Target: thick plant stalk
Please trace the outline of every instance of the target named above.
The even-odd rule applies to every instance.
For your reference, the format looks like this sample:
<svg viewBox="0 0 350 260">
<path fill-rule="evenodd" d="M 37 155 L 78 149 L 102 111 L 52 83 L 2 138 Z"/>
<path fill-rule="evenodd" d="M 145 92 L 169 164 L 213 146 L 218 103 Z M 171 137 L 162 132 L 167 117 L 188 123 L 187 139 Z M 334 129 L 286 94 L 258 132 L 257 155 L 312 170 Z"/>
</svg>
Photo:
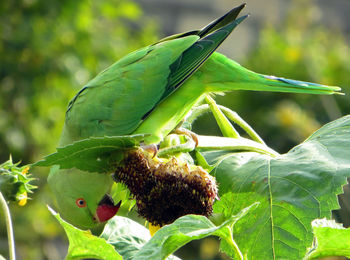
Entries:
<svg viewBox="0 0 350 260">
<path fill-rule="evenodd" d="M 262 138 L 258 135 L 250 125 L 246 122 L 235 112 L 231 110 L 230 109 L 220 105 L 218 105 L 218 106 L 228 118 L 240 126 L 253 140 L 265 145 L 266 145 Z"/>
<path fill-rule="evenodd" d="M 240 117 L 237 113 L 226 107 L 221 105 L 217 105 L 217 108 L 221 110 L 224 115 L 225 116 L 232 121 L 241 127 L 252 139 L 253 140 L 262 144 L 266 145 L 262 138 L 257 134 L 251 126 Z M 209 105 L 208 104 L 204 104 L 194 108 L 188 115 L 188 116 L 185 121 L 186 123 L 186 121 L 191 124 L 200 116 L 204 114 L 209 111 L 213 111 Z"/>
<path fill-rule="evenodd" d="M 192 151 L 195 149 L 196 145 L 195 141 L 189 137 L 184 135 L 184 137 L 186 141 L 185 143 L 172 146 L 164 148 L 159 149 L 158 153 L 157 151 L 157 156 L 160 157 L 164 156 L 165 155 L 171 155 L 177 153 L 184 153 Z"/>
<path fill-rule="evenodd" d="M 222 133 L 224 137 L 238 138 L 240 137 L 238 132 L 237 132 L 233 126 L 218 107 L 214 100 L 208 95 L 205 98 L 205 100 L 208 104 L 215 118 Z"/>
<path fill-rule="evenodd" d="M 0 193 L 0 203 L 2 207 L 5 217 L 6 224 L 7 230 L 8 242 L 9 248 L 9 252 L 10 260 L 15 260 L 15 243 L 12 225 L 11 217 L 9 209 L 6 201 L 1 192 Z"/>
<path fill-rule="evenodd" d="M 229 245 L 231 245 L 232 249 L 238 254 L 240 260 L 244 260 L 244 257 L 238 246 L 234 240 L 233 239 L 232 231 L 231 228 L 228 228 L 230 236 L 225 238 L 227 239 L 226 240 Z"/>
</svg>

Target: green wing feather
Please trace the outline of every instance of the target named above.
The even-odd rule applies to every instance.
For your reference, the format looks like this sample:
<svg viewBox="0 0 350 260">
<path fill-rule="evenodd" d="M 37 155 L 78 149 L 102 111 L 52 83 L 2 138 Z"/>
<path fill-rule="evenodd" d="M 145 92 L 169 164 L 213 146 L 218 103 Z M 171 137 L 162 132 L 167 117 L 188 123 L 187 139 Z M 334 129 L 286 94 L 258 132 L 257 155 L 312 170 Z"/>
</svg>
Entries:
<svg viewBox="0 0 350 260">
<path fill-rule="evenodd" d="M 120 60 L 99 74 L 82 89 L 77 94 L 68 105 L 65 124 L 60 143 L 61 146 L 77 140 L 93 136 L 116 135 L 123 135 L 132 133 L 154 108 L 174 91 L 191 75 L 196 71 L 199 67 L 215 50 L 229 34 L 245 17 L 235 20 L 244 5 L 241 5 L 215 21 L 203 29 L 163 39 L 157 43 L 130 54 Z"/>
<path fill-rule="evenodd" d="M 239 23 L 249 16 L 244 16 L 237 19 L 214 32 L 202 38 L 196 42 L 189 48 L 185 51 L 182 54 L 170 67 L 173 72 L 170 76 L 167 88 L 163 96 L 166 96 L 176 89 L 176 87 L 182 83 L 205 62 L 208 57 L 212 54 L 227 37 Z"/>
<path fill-rule="evenodd" d="M 145 113 L 150 110 L 158 103 L 162 96 L 167 85 L 170 72 L 169 65 L 174 62 L 183 51 L 194 43 L 200 37 L 196 36 L 189 36 L 151 46 L 130 54 L 101 73 L 84 87 L 73 99 L 70 103 L 66 115 L 66 119 L 60 145 L 64 145 L 73 141 L 93 136 L 114 135 L 122 135 L 131 133 L 138 125 Z"/>
</svg>

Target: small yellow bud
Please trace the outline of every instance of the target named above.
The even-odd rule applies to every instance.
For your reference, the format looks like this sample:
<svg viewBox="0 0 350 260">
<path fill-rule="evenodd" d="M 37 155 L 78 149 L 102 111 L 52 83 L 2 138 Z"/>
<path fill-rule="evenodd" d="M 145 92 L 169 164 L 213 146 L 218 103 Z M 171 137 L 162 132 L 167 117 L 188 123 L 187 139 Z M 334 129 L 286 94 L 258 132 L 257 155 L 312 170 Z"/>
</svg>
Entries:
<svg viewBox="0 0 350 260">
<path fill-rule="evenodd" d="M 27 192 L 25 192 L 20 195 L 19 196 L 19 200 L 18 205 L 21 206 L 25 206 L 27 202 Z"/>
<path fill-rule="evenodd" d="M 28 172 L 30 167 L 29 166 L 25 167 L 22 171 L 22 174 L 26 175 Z"/>
</svg>

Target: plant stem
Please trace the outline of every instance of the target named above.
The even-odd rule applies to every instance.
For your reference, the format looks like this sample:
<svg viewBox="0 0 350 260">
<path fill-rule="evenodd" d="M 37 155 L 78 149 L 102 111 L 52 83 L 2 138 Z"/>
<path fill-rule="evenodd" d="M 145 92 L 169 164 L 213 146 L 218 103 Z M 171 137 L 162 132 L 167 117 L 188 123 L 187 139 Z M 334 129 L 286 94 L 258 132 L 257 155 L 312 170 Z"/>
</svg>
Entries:
<svg viewBox="0 0 350 260">
<path fill-rule="evenodd" d="M 218 106 L 228 118 L 237 124 L 254 140 L 265 145 L 265 143 L 262 139 L 246 121 L 245 121 L 235 112 L 226 107 L 219 105 Z"/>
<path fill-rule="evenodd" d="M 226 240 L 232 247 L 239 256 L 239 258 L 240 260 L 244 260 L 244 259 L 243 255 L 235 241 L 234 241 L 231 228 L 229 227 L 227 227 L 229 231 L 229 237 L 226 237 L 225 235 Z"/>
<path fill-rule="evenodd" d="M 227 137 L 236 138 L 240 137 L 238 132 L 237 132 L 233 126 L 220 109 L 214 100 L 208 95 L 205 98 L 205 100 L 208 104 L 212 112 L 221 131 L 224 137 Z"/>
<path fill-rule="evenodd" d="M 198 135 L 198 143 L 197 150 L 214 150 L 237 151 L 248 151 L 260 153 L 269 155 L 273 157 L 280 156 L 277 152 L 265 145 L 252 140 L 241 137 L 239 138 L 232 138 L 212 136 L 208 136 Z"/>
<path fill-rule="evenodd" d="M 262 138 L 258 135 L 250 125 L 240 117 L 237 113 L 226 107 L 221 105 L 217 105 L 217 106 L 224 114 L 227 118 L 231 120 L 238 125 L 254 140 L 262 144 L 266 145 Z M 208 104 L 204 104 L 194 108 L 185 120 L 191 124 L 198 117 L 211 110 L 211 109 Z"/>
<path fill-rule="evenodd" d="M 15 260 L 15 244 L 13 231 L 11 217 L 9 208 L 6 201 L 1 192 L 0 193 L 0 203 L 3 209 L 4 214 L 6 223 L 8 240 L 10 260 Z"/>
<path fill-rule="evenodd" d="M 188 124 L 193 124 L 193 123 L 197 118 L 210 111 L 209 105 L 207 104 L 203 104 L 198 106 L 197 106 L 191 109 L 191 110 L 186 116 L 184 119 L 184 121 L 190 123 Z"/>
<path fill-rule="evenodd" d="M 182 136 L 185 138 L 186 142 L 181 144 L 168 147 L 159 149 L 157 153 L 157 156 L 161 157 L 167 155 L 171 155 L 177 153 L 182 153 L 189 152 L 194 150 L 196 146 L 196 144 L 193 140 L 193 139 L 185 135 Z"/>
</svg>

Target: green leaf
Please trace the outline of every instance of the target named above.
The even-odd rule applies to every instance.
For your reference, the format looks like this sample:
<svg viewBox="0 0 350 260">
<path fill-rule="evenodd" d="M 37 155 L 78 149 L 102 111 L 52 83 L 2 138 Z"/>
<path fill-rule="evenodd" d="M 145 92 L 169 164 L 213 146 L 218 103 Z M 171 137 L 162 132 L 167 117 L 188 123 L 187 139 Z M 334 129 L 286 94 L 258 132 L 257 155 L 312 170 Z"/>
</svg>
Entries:
<svg viewBox="0 0 350 260">
<path fill-rule="evenodd" d="M 57 152 L 47 156 L 42 160 L 33 164 L 33 166 L 48 166 L 59 165 L 61 169 L 77 168 L 84 171 L 97 172 L 109 172 L 114 169 L 116 162 L 122 159 L 123 153 L 125 151 L 137 147 L 140 143 L 147 135 L 143 135 L 139 135 L 104 137 L 93 137 L 72 143 L 72 144 L 65 146 L 61 148 L 57 148 Z"/>
<path fill-rule="evenodd" d="M 151 237 L 149 230 L 145 227 L 134 221 L 128 218 L 117 216 L 115 216 L 107 223 L 100 237 L 105 239 L 109 244 L 113 245 L 116 250 L 122 256 L 124 260 L 135 259 L 134 257 L 137 252 Z"/>
<path fill-rule="evenodd" d="M 346 184 L 346 177 L 350 175 L 350 116 L 347 116 L 326 125 L 312 135 L 303 143 L 285 154 L 274 158 L 266 155 L 251 153 L 222 154 L 211 174 L 215 176 L 218 183 L 220 195 L 230 192 L 234 194 L 227 204 L 228 209 L 222 211 L 228 217 L 239 209 L 248 205 L 253 201 L 258 201 L 262 204 L 253 212 L 235 224 L 234 237 L 243 253 L 247 255 L 248 259 L 302 259 L 311 243 L 313 237 L 311 227 L 311 220 L 318 218 L 330 218 L 332 210 L 339 208 L 336 194 L 342 193 L 342 185 Z"/>
<path fill-rule="evenodd" d="M 204 238 L 211 235 L 219 236 L 229 244 L 231 248 L 236 245 L 231 234 L 232 227 L 236 221 L 244 217 L 250 209 L 256 208 L 257 204 L 256 203 L 244 209 L 239 214 L 230 217 L 227 221 L 218 226 L 216 226 L 206 217 L 199 215 L 187 215 L 180 218 L 171 224 L 163 227 L 155 233 L 155 235 L 134 255 L 134 259 L 143 260 L 151 260 L 164 259 L 172 253 L 190 241 Z M 237 248 L 235 256 L 238 256 L 239 249 Z"/>
<path fill-rule="evenodd" d="M 124 260 L 131 260 L 136 259 L 135 256 L 145 243 L 151 239 L 150 231 L 145 227 L 134 221 L 128 218 L 117 216 L 115 216 L 107 223 L 105 227 L 103 232 L 100 237 L 106 239 L 107 242 L 113 245 L 120 255 L 121 254 Z M 166 259 L 171 260 L 179 260 L 179 258 L 171 255 Z"/>
<path fill-rule="evenodd" d="M 335 256 L 341 256 L 350 257 L 350 228 L 345 229 L 342 225 L 337 223 L 333 220 L 321 219 L 315 219 L 312 223 L 313 232 L 316 238 L 315 247 L 310 250 L 309 254 L 304 259 L 316 259 L 324 257 Z"/>
<path fill-rule="evenodd" d="M 67 260 L 72 259 L 84 259 L 89 258 L 102 259 L 119 260 L 123 258 L 115 251 L 112 245 L 108 244 L 104 239 L 92 235 L 90 231 L 84 231 L 77 228 L 68 223 L 61 219 L 58 213 L 49 208 L 51 212 L 56 218 L 64 229 L 68 237 L 69 242 L 69 246 L 68 251 L 66 258 Z"/>
</svg>

